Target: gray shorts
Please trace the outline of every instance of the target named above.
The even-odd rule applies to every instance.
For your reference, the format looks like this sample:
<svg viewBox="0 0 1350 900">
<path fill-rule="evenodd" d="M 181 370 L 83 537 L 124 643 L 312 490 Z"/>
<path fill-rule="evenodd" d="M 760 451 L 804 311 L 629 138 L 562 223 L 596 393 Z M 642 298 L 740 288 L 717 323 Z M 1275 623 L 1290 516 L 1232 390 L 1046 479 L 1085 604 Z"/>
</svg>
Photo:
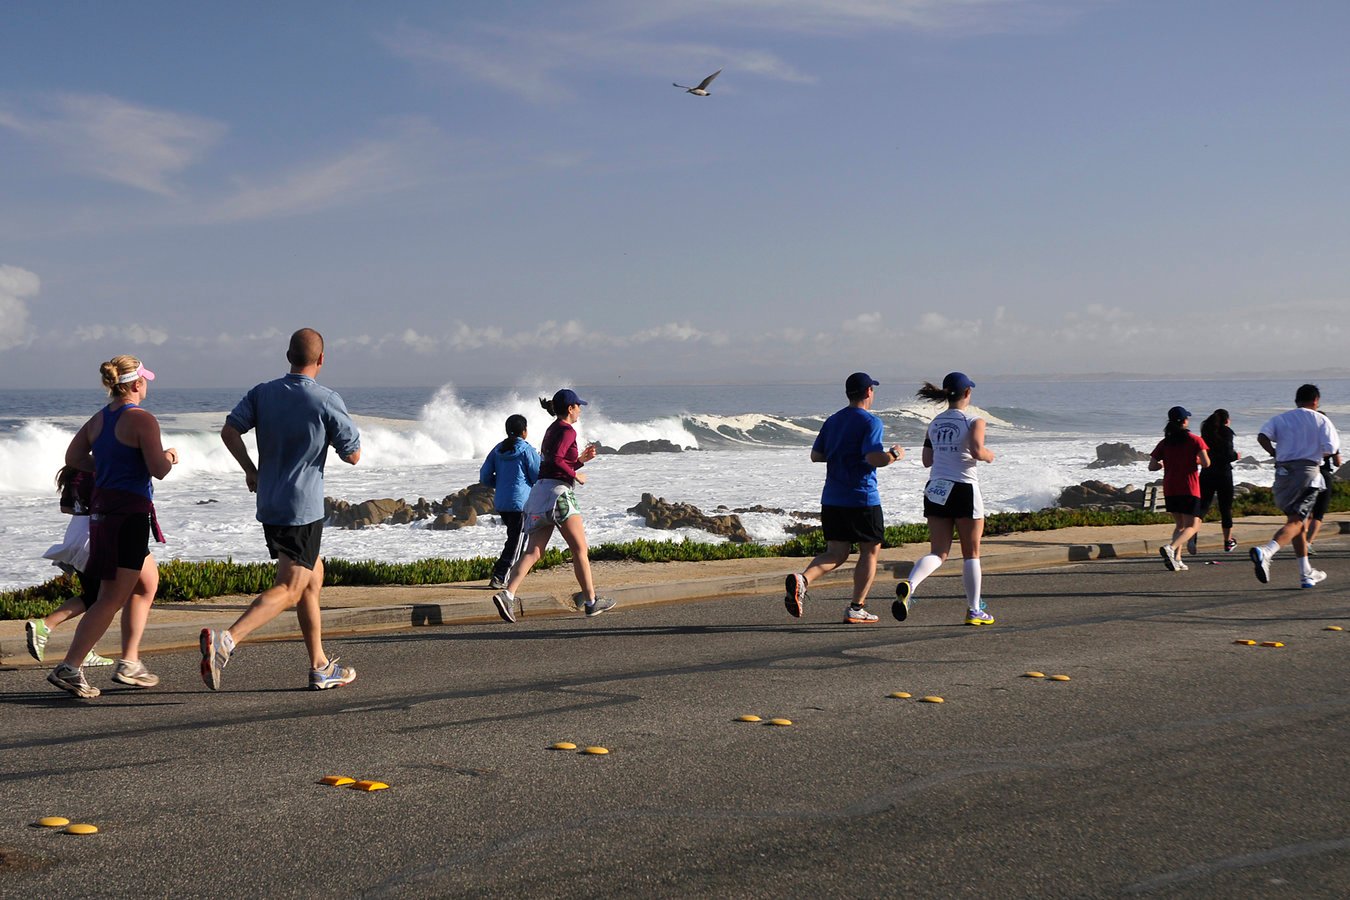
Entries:
<svg viewBox="0 0 1350 900">
<path fill-rule="evenodd" d="M 1318 463 L 1303 461 L 1277 462 L 1275 480 L 1272 488 L 1275 505 L 1289 516 L 1306 520 L 1310 515 L 1319 495 L 1326 488 Z"/>
</svg>

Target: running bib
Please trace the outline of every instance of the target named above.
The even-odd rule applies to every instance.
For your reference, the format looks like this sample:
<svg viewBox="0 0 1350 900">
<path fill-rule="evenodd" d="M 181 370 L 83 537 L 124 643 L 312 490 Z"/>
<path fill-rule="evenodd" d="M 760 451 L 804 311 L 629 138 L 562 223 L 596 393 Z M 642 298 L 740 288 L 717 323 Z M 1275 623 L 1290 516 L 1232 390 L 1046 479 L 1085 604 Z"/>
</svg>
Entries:
<svg viewBox="0 0 1350 900">
<path fill-rule="evenodd" d="M 956 483 L 948 479 L 936 479 L 928 482 L 925 491 L 925 497 L 934 504 L 940 506 L 946 504 Z"/>
</svg>

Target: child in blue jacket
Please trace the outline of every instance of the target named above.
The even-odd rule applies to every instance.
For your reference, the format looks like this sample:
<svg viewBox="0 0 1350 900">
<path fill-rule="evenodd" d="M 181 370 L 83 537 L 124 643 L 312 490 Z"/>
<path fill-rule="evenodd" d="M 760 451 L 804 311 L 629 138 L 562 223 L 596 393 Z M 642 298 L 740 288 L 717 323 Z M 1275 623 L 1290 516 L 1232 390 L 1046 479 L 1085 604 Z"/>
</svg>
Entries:
<svg viewBox="0 0 1350 900">
<path fill-rule="evenodd" d="M 480 470 L 480 483 L 491 485 L 495 488 L 495 509 L 507 528 L 507 536 L 504 548 L 493 569 L 490 586 L 495 591 L 505 586 L 511 567 L 519 556 L 524 544 L 523 525 L 523 509 L 531 487 L 539 477 L 540 455 L 527 441 L 527 420 L 523 415 L 515 414 L 507 419 L 505 425 L 507 437 L 489 453 Z"/>
</svg>

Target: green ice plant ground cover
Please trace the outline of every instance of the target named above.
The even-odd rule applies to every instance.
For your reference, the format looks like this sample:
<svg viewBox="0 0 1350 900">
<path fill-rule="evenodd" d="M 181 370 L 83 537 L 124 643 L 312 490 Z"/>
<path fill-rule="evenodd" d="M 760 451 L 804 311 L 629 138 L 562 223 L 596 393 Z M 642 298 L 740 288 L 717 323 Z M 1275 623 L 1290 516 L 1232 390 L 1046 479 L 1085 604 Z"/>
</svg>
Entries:
<svg viewBox="0 0 1350 900">
<path fill-rule="evenodd" d="M 642 540 L 603 544 L 590 548 L 590 559 L 643 562 L 699 561 L 771 557 L 812 557 L 825 548 L 819 529 L 777 545 Z M 430 558 L 404 563 L 325 558 L 325 586 L 429 585 L 484 580 L 490 576 L 494 558 L 480 557 L 469 559 Z M 161 563 L 158 601 L 190 601 L 221 596 L 258 594 L 273 583 L 274 564 L 171 560 Z M 1083 526 L 1113 526 L 1169 523 L 1169 515 L 1138 510 L 1122 511 L 1052 508 L 1035 512 L 990 514 L 986 519 L 985 536 Z M 36 586 L 0 593 L 0 619 L 23 619 L 44 616 L 81 589 L 77 580 L 62 576 Z M 1235 499 L 1234 516 L 1277 515 L 1269 489 L 1257 489 Z M 927 543 L 929 535 L 926 523 L 887 526 L 885 533 L 886 546 Z M 1350 511 L 1350 482 L 1335 482 L 1329 510 L 1335 512 Z M 571 563 L 568 553 L 550 548 L 535 568 L 548 568 Z M 1205 521 L 1218 521 L 1217 509 L 1212 509 Z"/>
</svg>

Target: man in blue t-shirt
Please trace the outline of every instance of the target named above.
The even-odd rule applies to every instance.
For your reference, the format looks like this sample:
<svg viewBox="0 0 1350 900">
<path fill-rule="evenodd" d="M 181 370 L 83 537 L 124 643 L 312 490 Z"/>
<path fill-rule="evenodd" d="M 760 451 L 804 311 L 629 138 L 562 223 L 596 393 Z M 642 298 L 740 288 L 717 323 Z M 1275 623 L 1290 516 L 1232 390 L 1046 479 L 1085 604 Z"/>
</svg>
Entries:
<svg viewBox="0 0 1350 900">
<path fill-rule="evenodd" d="M 329 445 L 344 462 L 355 465 L 361 457 L 359 432 L 339 394 L 317 383 L 316 378 L 325 360 L 322 335 L 307 327 L 292 334 L 287 354 L 291 367 L 289 375 L 253 387 L 233 409 L 221 430 L 221 439 L 244 471 L 249 491 L 257 493 L 257 519 L 262 523 L 269 553 L 278 562 L 274 585 L 262 593 L 228 630 L 203 629 L 201 636 L 202 678 L 212 690 L 220 690 L 221 673 L 237 643 L 287 609 L 295 607 L 310 659 L 309 687 L 319 690 L 350 684 L 357 676 L 354 668 L 341 666 L 327 657 L 322 646 L 319 597 L 325 571 L 319 554 L 324 514 L 323 474 Z M 255 429 L 259 461 L 255 467 L 241 435 Z"/>
<path fill-rule="evenodd" d="M 870 411 L 878 382 L 860 371 L 847 377 L 845 389 L 850 404 L 827 419 L 813 445 L 810 460 L 827 464 L 825 485 L 822 494 L 822 526 L 827 546 L 825 552 L 813 559 L 805 571 L 786 576 L 785 606 L 792 616 L 801 618 L 809 584 L 847 561 L 854 543 L 859 546 L 859 558 L 855 569 L 852 602 L 845 612 L 844 621 L 851 624 L 872 624 L 879 619 L 864 608 L 874 578 L 884 527 L 875 470 L 905 457 L 900 445 L 884 448 L 882 421 Z"/>
</svg>

